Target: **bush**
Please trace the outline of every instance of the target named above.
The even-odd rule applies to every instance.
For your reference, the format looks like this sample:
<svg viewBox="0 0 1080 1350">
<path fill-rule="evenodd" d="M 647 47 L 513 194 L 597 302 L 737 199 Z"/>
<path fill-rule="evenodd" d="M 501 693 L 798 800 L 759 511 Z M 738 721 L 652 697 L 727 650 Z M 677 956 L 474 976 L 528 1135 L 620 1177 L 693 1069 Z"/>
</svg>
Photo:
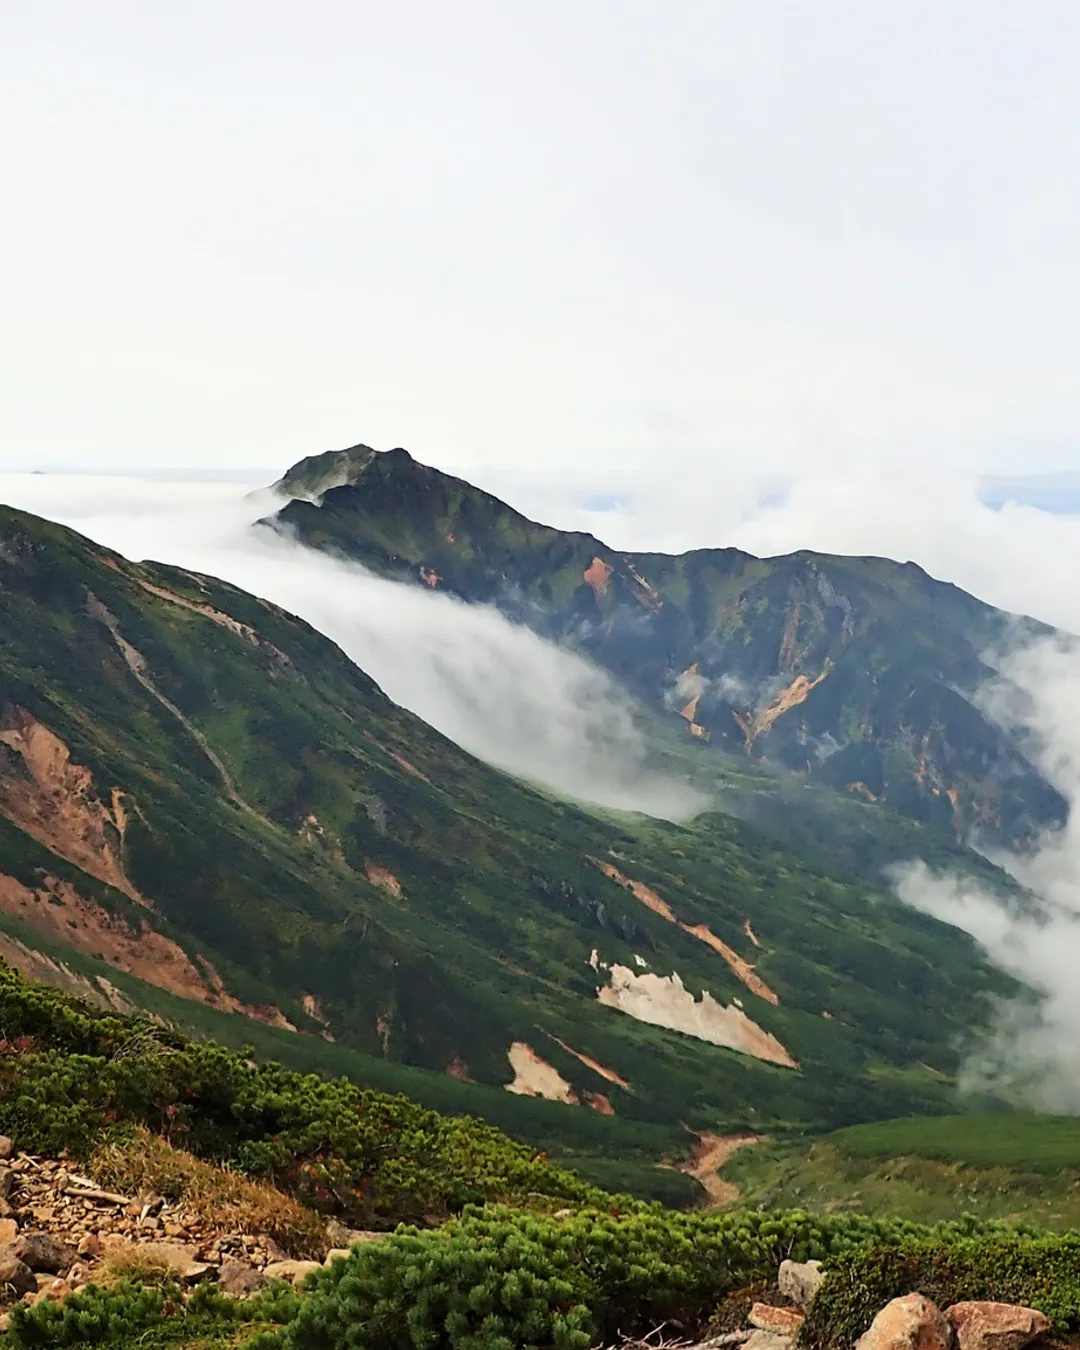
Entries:
<svg viewBox="0 0 1080 1350">
<path fill-rule="evenodd" d="M 810 1350 L 829 1350 L 853 1345 L 887 1301 L 914 1291 L 925 1294 L 944 1308 L 958 1301 L 983 1300 L 1023 1304 L 1041 1310 L 1059 1331 L 1080 1330 L 1080 1232 L 1037 1236 L 999 1226 L 987 1232 L 946 1241 L 914 1238 L 877 1244 L 846 1255 L 831 1263 L 824 1284 L 816 1297 L 803 1332 L 803 1344 Z"/>
<path fill-rule="evenodd" d="M 295 1319 L 277 1339 L 278 1350 L 443 1350 L 514 1350 L 538 1347 L 578 1350 L 622 1336 L 643 1334 L 662 1323 L 690 1335 L 704 1325 L 723 1296 L 756 1280 L 772 1277 L 785 1256 L 803 1259 L 874 1239 L 880 1227 L 860 1220 L 815 1221 L 800 1211 L 778 1216 L 756 1213 L 690 1215 L 656 1210 L 621 1215 L 591 1209 L 562 1220 L 489 1208 L 470 1210 L 461 1219 L 434 1231 L 404 1230 L 379 1243 L 357 1248 L 349 1258 L 316 1275 Z"/>
<path fill-rule="evenodd" d="M 234 1344 L 240 1327 L 281 1325 L 295 1315 L 298 1302 L 295 1292 L 285 1286 L 272 1288 L 244 1302 L 223 1296 L 212 1285 L 200 1286 L 186 1301 L 180 1286 L 170 1279 L 147 1276 L 124 1279 L 112 1285 L 89 1285 L 62 1301 L 45 1298 L 30 1306 L 19 1304 L 12 1311 L 7 1341 L 21 1350 L 40 1350 L 45 1347 L 106 1345 L 142 1347 L 217 1343 Z"/>
<path fill-rule="evenodd" d="M 345 1078 L 323 1078 L 252 1060 L 211 1043 L 194 1041 L 146 1021 L 98 1012 L 57 991 L 25 982 L 7 966 L 0 967 L 0 1128 L 26 1150 L 87 1160 L 99 1149 L 141 1127 L 206 1160 L 264 1180 L 302 1202 L 363 1227 L 393 1227 L 399 1222 L 436 1223 L 472 1204 L 490 1201 L 524 1204 L 606 1201 L 606 1194 L 480 1120 L 444 1117 L 401 1096 L 364 1090 Z"/>
</svg>

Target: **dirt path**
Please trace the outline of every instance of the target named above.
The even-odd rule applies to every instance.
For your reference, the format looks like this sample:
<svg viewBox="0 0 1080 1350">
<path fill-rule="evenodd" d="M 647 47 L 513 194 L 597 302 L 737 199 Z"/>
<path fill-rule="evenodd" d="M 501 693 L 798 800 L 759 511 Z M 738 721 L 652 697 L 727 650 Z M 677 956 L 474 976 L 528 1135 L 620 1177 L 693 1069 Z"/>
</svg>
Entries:
<svg viewBox="0 0 1080 1350">
<path fill-rule="evenodd" d="M 718 1170 L 740 1148 L 763 1141 L 765 1136 L 755 1134 L 724 1136 L 701 1132 L 693 1149 L 691 1159 L 678 1169 L 698 1180 L 708 1194 L 710 1208 L 734 1203 L 739 1197 L 738 1187 L 718 1175 Z"/>
</svg>

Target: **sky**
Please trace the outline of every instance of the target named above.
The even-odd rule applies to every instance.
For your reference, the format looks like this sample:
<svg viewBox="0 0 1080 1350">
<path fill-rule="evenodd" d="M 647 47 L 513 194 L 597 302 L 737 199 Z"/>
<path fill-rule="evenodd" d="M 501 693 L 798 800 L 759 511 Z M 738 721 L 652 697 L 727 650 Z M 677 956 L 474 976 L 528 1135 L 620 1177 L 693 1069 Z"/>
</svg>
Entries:
<svg viewBox="0 0 1080 1350">
<path fill-rule="evenodd" d="M 736 477 L 888 470 L 1009 475 L 1071 471 L 1079 467 L 1080 166 L 1072 139 L 1080 114 L 1080 8 L 1071 0 L 907 0 L 903 5 L 847 0 L 549 0 L 545 3 L 212 0 L 158 7 L 125 0 L 37 0 L 0 15 L 0 244 L 6 264 L 0 334 L 0 469 L 102 469 L 273 476 L 302 455 L 362 441 L 539 494 L 553 477 L 589 493 L 629 490 L 662 474 L 716 490 Z"/>
</svg>

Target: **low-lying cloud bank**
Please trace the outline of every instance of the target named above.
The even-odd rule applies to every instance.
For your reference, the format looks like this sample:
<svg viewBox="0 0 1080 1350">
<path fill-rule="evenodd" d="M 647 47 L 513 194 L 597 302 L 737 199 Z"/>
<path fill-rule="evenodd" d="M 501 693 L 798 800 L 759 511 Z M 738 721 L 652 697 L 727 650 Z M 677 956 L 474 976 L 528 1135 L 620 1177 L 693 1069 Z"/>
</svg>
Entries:
<svg viewBox="0 0 1080 1350">
<path fill-rule="evenodd" d="M 685 819 L 708 807 L 708 797 L 682 782 L 649 769 L 633 703 L 610 676 L 594 664 L 509 622 L 493 608 L 466 605 L 449 597 L 377 578 L 359 566 L 315 553 L 267 529 L 252 530 L 251 524 L 279 504 L 269 493 L 250 496 L 234 485 L 149 483 L 136 479 L 0 475 L 0 499 L 70 525 L 128 557 L 166 562 L 220 577 L 296 613 L 340 645 L 393 699 L 487 762 L 567 797 L 608 808 L 637 811 L 666 819 Z"/>
<path fill-rule="evenodd" d="M 996 858 L 1031 895 L 1028 903 L 1009 903 L 960 877 L 933 874 L 922 862 L 900 870 L 895 882 L 898 895 L 908 903 L 972 934 L 997 965 L 1042 995 L 1037 1002 L 1016 1001 L 999 1008 L 994 1036 L 968 1059 L 964 1079 L 972 1089 L 1002 1092 L 1049 1111 L 1080 1112 L 1080 811 L 1080 646 L 1076 640 L 1044 641 L 1006 655 L 1001 664 L 1002 681 L 985 690 L 985 706 L 997 719 L 1025 733 L 1033 760 L 1068 799 L 1071 814 L 1064 829 L 1047 834 L 1036 851 L 1027 856 L 1001 855 Z"/>
</svg>

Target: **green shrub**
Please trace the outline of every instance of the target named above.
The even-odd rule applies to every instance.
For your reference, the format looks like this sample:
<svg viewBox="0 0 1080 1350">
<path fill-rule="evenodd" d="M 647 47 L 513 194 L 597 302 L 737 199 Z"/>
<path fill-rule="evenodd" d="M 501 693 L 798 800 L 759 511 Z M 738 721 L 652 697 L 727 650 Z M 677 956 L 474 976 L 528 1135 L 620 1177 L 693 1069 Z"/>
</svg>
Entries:
<svg viewBox="0 0 1080 1350">
<path fill-rule="evenodd" d="M 91 1284 L 62 1301 L 43 1298 L 30 1307 L 18 1303 L 12 1311 L 7 1343 L 24 1350 L 42 1350 L 46 1347 L 106 1345 L 111 1346 L 134 1346 L 206 1344 L 218 1339 L 233 1343 L 239 1326 L 283 1324 L 295 1315 L 299 1298 L 289 1286 L 274 1286 L 246 1302 L 223 1296 L 213 1285 L 200 1286 L 187 1300 L 174 1280 L 129 1279 L 108 1285 Z"/>
<path fill-rule="evenodd" d="M 30 984 L 0 964 L 0 1128 L 26 1150 L 88 1159 L 102 1144 L 141 1125 L 195 1155 L 266 1180 L 304 1202 L 363 1227 L 391 1227 L 400 1222 L 435 1223 L 473 1203 L 605 1203 L 609 1197 L 570 1172 L 551 1165 L 542 1154 L 472 1117 L 444 1117 L 403 1097 L 361 1089 L 347 1079 L 319 1077 L 252 1060 L 211 1043 L 195 1041 L 142 1020 L 101 1013 L 51 989 Z"/>
<path fill-rule="evenodd" d="M 296 1317 L 275 1341 L 280 1350 L 522 1350 L 532 1346 L 577 1350 L 625 1335 L 642 1334 L 662 1323 L 691 1335 L 703 1326 L 726 1293 L 773 1275 L 784 1257 L 822 1257 L 879 1239 L 886 1226 L 859 1219 L 815 1220 L 802 1213 L 685 1214 L 655 1210 L 620 1214 L 582 1210 L 563 1220 L 490 1208 L 472 1210 L 437 1231 L 402 1230 L 385 1241 L 356 1248 L 349 1258 L 316 1275 Z"/>
<path fill-rule="evenodd" d="M 830 1264 L 826 1279 L 814 1302 L 802 1336 L 807 1350 L 831 1350 L 852 1345 L 888 1300 L 912 1292 L 922 1292 L 944 1308 L 957 1301 L 982 1300 L 1016 1303 L 1040 1309 L 1059 1330 L 1080 1330 L 1080 1233 L 1034 1235 L 999 1225 L 979 1234 L 948 1240 L 909 1237 L 900 1241 L 884 1242 L 846 1254 Z"/>
</svg>

